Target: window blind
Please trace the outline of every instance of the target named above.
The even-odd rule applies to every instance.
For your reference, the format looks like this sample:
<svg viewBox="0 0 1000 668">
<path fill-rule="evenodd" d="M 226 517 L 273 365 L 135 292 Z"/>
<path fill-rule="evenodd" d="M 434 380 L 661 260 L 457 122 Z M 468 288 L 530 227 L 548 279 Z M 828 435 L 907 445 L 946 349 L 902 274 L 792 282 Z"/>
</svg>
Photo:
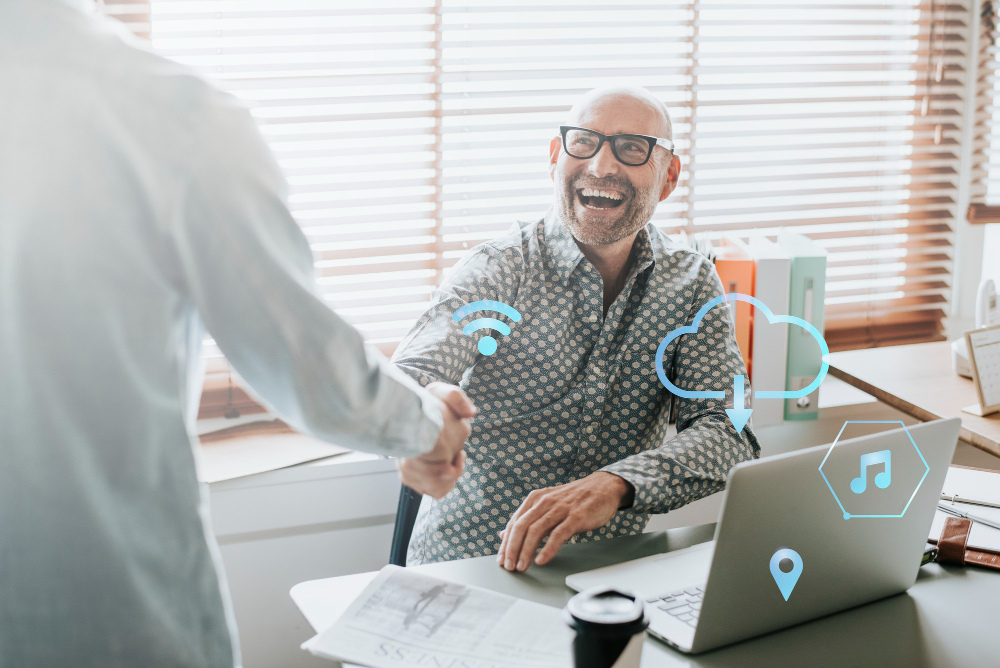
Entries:
<svg viewBox="0 0 1000 668">
<path fill-rule="evenodd" d="M 952 232 L 956 212 L 970 11 L 968 3 L 858 1 L 843 3 L 699 3 L 693 56 L 694 60 L 688 226 L 698 230 L 757 230 L 772 234 L 776 226 L 790 227 L 819 241 L 829 251 L 825 335 L 832 350 L 940 339 L 950 289 Z"/>
<path fill-rule="evenodd" d="M 978 37 L 976 103 L 974 154 L 973 158 L 971 203 L 967 215 L 969 222 L 978 223 L 1000 223 L 1000 104 L 1000 80 L 997 75 L 1000 68 L 1000 51 L 997 44 L 1000 31 L 997 18 L 1000 2 L 987 0 L 979 5 L 980 23 Z"/>
<path fill-rule="evenodd" d="M 150 7 L 148 3 L 135 0 L 98 0 L 98 5 L 105 15 L 113 17 L 129 28 L 133 33 L 142 38 L 148 39 L 150 35 Z"/>
<path fill-rule="evenodd" d="M 808 235 L 829 249 L 826 337 L 832 349 L 939 339 L 950 285 L 971 3 L 924 0 L 845 0 L 833 2 L 711 0 L 665 3 L 660 0 L 636 0 L 615 5 L 589 0 L 375 0 L 362 4 L 332 0 L 153 0 L 147 4 L 108 3 L 108 9 L 149 36 L 154 50 L 198 69 L 247 102 L 291 183 L 290 205 L 314 249 L 319 284 L 333 307 L 389 353 L 426 306 L 444 271 L 472 246 L 503 233 L 514 221 L 540 218 L 553 199 L 547 164 L 548 143 L 572 103 L 593 86 L 630 83 L 646 86 L 670 106 L 683 171 L 678 189 L 658 209 L 653 221 L 669 232 L 774 235 L 781 226 Z"/>
</svg>

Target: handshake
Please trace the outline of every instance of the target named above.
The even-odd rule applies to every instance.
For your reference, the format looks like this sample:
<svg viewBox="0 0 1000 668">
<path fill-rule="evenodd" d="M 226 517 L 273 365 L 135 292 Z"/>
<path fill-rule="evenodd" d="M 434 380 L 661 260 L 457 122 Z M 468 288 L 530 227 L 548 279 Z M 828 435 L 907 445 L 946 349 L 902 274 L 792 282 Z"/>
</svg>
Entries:
<svg viewBox="0 0 1000 668">
<path fill-rule="evenodd" d="M 464 445 L 471 432 L 469 421 L 476 413 L 476 408 L 466 394 L 457 386 L 439 382 L 434 382 L 425 386 L 442 412 L 443 427 L 432 450 L 416 457 L 399 459 L 397 463 L 403 483 L 418 492 L 439 499 L 451 491 L 463 471 L 465 459 Z"/>
</svg>

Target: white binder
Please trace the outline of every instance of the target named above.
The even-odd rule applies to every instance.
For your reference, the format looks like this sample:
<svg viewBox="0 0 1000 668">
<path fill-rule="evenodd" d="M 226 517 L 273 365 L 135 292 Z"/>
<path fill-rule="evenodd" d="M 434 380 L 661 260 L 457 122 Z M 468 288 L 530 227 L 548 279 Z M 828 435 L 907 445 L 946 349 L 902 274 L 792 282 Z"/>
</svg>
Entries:
<svg viewBox="0 0 1000 668">
<path fill-rule="evenodd" d="M 788 325 L 784 323 L 769 323 L 759 310 L 754 313 L 752 340 L 753 371 L 751 381 L 754 390 L 785 390 L 788 343 Z M 756 265 L 755 272 L 755 296 L 770 309 L 774 315 L 787 315 L 789 306 L 791 257 L 789 253 L 762 236 L 750 239 L 749 248 Z M 780 424 L 784 421 L 784 402 L 779 399 L 762 399 L 753 401 L 752 424 L 756 428 Z"/>
</svg>

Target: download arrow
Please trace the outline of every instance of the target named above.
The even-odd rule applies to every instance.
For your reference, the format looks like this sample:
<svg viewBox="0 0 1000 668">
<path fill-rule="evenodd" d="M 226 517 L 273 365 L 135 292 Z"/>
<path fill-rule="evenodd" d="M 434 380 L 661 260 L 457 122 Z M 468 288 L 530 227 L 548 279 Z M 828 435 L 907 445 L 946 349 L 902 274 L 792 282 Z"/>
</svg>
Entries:
<svg viewBox="0 0 1000 668">
<path fill-rule="evenodd" d="M 751 415 L 752 409 L 744 408 L 744 386 L 745 380 L 743 375 L 734 375 L 734 390 L 733 399 L 734 407 L 725 411 L 729 417 L 732 424 L 737 433 L 741 433 Z"/>
</svg>

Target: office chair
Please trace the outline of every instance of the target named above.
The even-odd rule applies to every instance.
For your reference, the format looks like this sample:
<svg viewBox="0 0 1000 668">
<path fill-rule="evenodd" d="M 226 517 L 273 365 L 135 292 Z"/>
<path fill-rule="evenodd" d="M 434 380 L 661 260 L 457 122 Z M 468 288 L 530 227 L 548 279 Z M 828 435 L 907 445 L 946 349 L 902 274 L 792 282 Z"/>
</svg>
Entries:
<svg viewBox="0 0 1000 668">
<path fill-rule="evenodd" d="M 401 486 L 390 552 L 389 564 L 405 567 L 408 548 L 409 543 L 421 502 L 422 495 L 406 485 Z"/>
</svg>

